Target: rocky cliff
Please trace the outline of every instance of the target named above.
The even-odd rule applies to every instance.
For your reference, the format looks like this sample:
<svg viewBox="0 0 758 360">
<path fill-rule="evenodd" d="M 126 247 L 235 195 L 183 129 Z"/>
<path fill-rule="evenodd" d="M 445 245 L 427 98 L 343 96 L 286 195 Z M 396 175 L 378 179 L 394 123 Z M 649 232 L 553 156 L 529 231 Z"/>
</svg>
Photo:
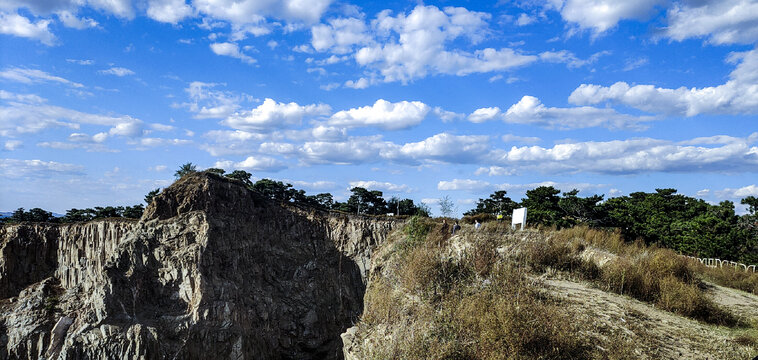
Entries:
<svg viewBox="0 0 758 360">
<path fill-rule="evenodd" d="M 340 358 L 343 354 L 340 336 L 362 312 L 366 276 L 373 250 L 385 240 L 396 221 L 343 215 L 279 204 L 260 197 L 237 182 L 210 174 L 200 173 L 183 178 L 157 196 L 139 221 L 103 220 L 77 224 L 25 224 L 4 226 L 0 234 L 0 358 L 49 359 L 115 358 L 124 359 L 268 359 Z"/>
</svg>

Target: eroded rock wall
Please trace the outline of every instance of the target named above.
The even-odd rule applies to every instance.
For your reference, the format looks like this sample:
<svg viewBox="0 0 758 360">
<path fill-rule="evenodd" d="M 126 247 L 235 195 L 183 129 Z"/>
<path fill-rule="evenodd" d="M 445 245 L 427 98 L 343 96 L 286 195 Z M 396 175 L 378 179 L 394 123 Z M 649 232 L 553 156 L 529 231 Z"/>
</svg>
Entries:
<svg viewBox="0 0 758 360">
<path fill-rule="evenodd" d="M 239 183 L 207 174 L 198 174 L 184 178 L 162 192 L 148 208 L 139 223 L 111 220 L 69 225 L 8 225 L 0 231 L 0 321 L 0 358 L 90 358 L 149 359 L 178 358 L 186 359 L 341 358 L 340 333 L 352 325 L 362 311 L 366 275 L 374 248 L 384 242 L 396 221 L 332 214 L 273 203 L 244 188 Z"/>
</svg>

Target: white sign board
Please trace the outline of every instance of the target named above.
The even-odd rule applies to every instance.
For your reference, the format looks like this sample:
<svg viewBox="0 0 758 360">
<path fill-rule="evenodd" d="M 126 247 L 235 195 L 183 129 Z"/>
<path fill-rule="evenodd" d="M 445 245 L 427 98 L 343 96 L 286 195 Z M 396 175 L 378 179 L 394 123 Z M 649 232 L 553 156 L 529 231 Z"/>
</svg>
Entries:
<svg viewBox="0 0 758 360">
<path fill-rule="evenodd" d="M 512 221 L 512 229 L 516 229 L 515 228 L 517 224 L 521 224 L 521 229 L 522 231 L 526 223 L 527 212 L 527 208 L 519 208 L 513 210 Z"/>
</svg>

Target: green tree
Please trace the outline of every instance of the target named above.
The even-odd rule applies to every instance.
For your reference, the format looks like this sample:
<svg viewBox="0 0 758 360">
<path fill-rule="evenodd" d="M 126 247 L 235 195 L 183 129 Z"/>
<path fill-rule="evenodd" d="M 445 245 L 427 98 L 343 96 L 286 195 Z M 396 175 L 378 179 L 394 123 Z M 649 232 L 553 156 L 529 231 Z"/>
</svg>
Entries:
<svg viewBox="0 0 758 360">
<path fill-rule="evenodd" d="M 225 174 L 225 170 L 224 169 L 216 168 L 209 168 L 204 171 L 207 172 L 212 173 L 217 175 L 222 176 Z"/>
<path fill-rule="evenodd" d="M 469 216 L 477 214 L 486 214 L 495 215 L 501 213 L 510 215 L 514 209 L 518 208 L 518 203 L 515 202 L 507 196 L 507 191 L 500 190 L 493 193 L 486 199 L 480 199 L 477 201 L 476 208 L 469 210 L 463 214 Z"/>
<path fill-rule="evenodd" d="M 361 187 L 355 187 L 350 190 L 352 194 L 347 202 L 347 207 L 348 211 L 363 214 L 370 214 L 374 215 L 387 213 L 386 202 L 383 198 L 383 193 L 380 191 L 370 191 Z"/>
<path fill-rule="evenodd" d="M 137 204 L 139 205 L 129 206 L 125 207 L 123 211 L 123 217 L 128 218 L 133 218 L 137 219 L 141 217 L 144 211 L 144 206 L 141 204 Z"/>
<path fill-rule="evenodd" d="M 150 205 L 154 197 L 157 196 L 160 191 L 160 187 L 149 192 L 145 195 L 144 200 L 147 205 Z M 75 210 L 77 209 L 72 209 Z"/>
<path fill-rule="evenodd" d="M 234 170 L 234 171 L 228 174 L 226 174 L 226 177 L 238 180 L 242 182 L 248 187 L 252 187 L 253 185 L 252 181 L 250 180 L 252 176 L 252 174 L 246 171 L 242 170 Z"/>
<path fill-rule="evenodd" d="M 189 174 L 191 174 L 197 172 L 196 165 L 195 165 L 190 162 L 183 164 L 175 173 L 175 177 L 177 180 Z"/>
<path fill-rule="evenodd" d="M 603 195 L 594 195 L 584 198 L 577 196 L 580 190 L 574 189 L 564 193 L 557 204 L 565 216 L 563 223 L 564 226 L 572 226 L 578 223 L 587 224 L 591 226 L 599 226 L 607 222 L 604 210 L 600 203 L 603 199 Z"/>
<path fill-rule="evenodd" d="M 523 198 L 521 204 L 527 208 L 527 223 L 540 224 L 550 226 L 565 227 L 567 225 L 563 220 L 563 212 L 559 205 L 560 198 L 559 197 L 560 191 L 551 186 L 541 186 L 526 192 L 526 198 Z"/>
</svg>

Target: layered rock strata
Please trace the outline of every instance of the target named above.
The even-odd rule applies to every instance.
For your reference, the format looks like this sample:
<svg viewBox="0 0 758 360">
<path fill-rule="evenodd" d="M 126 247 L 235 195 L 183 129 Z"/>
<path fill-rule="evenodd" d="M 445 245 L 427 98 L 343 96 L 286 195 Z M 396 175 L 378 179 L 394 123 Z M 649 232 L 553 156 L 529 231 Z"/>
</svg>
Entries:
<svg viewBox="0 0 758 360">
<path fill-rule="evenodd" d="M 7 225 L 0 230 L 0 358 L 25 359 L 207 359 L 279 359 L 342 358 L 340 334 L 353 324 L 362 311 L 365 283 L 373 250 L 383 242 L 397 221 L 323 212 L 270 202 L 236 182 L 210 174 L 200 173 L 183 178 L 157 196 L 139 221 L 109 219 L 77 224 L 35 224 Z"/>
</svg>

